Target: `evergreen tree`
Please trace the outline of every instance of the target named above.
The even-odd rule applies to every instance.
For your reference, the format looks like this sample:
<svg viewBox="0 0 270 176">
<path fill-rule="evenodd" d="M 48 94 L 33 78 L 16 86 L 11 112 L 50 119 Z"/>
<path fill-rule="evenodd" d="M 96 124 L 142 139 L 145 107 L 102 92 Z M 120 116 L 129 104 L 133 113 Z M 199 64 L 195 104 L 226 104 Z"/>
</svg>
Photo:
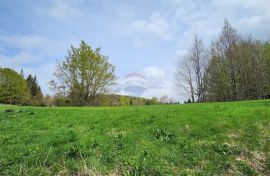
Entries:
<svg viewBox="0 0 270 176">
<path fill-rule="evenodd" d="M 42 105 L 43 103 L 43 97 L 40 86 L 39 85 L 37 81 L 37 78 L 35 74 L 34 78 L 31 74 L 29 74 L 26 80 L 27 82 L 27 86 L 30 92 L 31 96 L 31 100 L 33 105 Z"/>
<path fill-rule="evenodd" d="M 21 69 L 20 74 L 24 79 L 24 73 L 23 69 Z"/>
</svg>

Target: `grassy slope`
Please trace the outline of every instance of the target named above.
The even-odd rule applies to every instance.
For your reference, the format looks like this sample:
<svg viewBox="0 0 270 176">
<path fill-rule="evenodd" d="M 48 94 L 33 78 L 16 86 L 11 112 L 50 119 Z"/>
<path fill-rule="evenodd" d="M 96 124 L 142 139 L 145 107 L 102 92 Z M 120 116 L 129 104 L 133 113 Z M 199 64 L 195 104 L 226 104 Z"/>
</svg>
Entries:
<svg viewBox="0 0 270 176">
<path fill-rule="evenodd" d="M 258 174 L 265 175 L 270 174 L 270 158 L 269 154 L 270 144 L 270 100 L 260 101 L 225 103 L 149 106 L 140 107 L 78 108 L 73 107 L 61 108 L 46 108 L 11 106 L 0 106 L 0 175 L 10 175 L 21 174 L 38 175 L 66 174 L 113 175 L 123 174 L 130 175 L 162 175 L 169 174 L 173 175 L 184 174 L 191 175 L 195 174 L 218 175 L 254 175 Z M 13 113 L 4 112 L 4 109 L 15 109 Z"/>
</svg>

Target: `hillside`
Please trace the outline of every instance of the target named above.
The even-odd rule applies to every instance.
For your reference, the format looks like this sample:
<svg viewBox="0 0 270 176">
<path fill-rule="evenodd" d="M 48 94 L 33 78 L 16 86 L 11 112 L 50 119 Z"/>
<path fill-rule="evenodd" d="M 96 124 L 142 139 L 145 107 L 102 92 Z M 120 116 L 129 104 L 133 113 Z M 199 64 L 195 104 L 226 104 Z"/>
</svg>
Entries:
<svg viewBox="0 0 270 176">
<path fill-rule="evenodd" d="M 4 105 L 0 105 L 0 175 L 83 175 L 196 175 L 270 175 L 270 99 L 261 101 L 218 103 L 144 106 L 140 107 L 95 107 L 91 108 L 83 107 L 48 107 L 44 108 L 38 107 L 28 107 Z"/>
</svg>

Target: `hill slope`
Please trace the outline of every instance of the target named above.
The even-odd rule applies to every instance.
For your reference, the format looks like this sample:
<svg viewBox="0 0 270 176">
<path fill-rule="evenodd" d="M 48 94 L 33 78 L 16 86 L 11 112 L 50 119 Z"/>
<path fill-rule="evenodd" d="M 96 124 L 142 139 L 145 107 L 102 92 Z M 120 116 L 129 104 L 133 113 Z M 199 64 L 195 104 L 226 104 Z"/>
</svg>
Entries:
<svg viewBox="0 0 270 176">
<path fill-rule="evenodd" d="M 210 175 L 258 175 L 270 175 L 270 100 L 259 101 L 224 103 L 190 104 L 184 105 L 169 105 L 134 107 L 110 107 L 78 108 L 72 107 L 56 108 L 25 107 L 0 105 L 0 175 L 53 175 L 57 174 L 64 175 L 78 174 L 93 175 L 181 175 L 205 174 Z"/>
</svg>

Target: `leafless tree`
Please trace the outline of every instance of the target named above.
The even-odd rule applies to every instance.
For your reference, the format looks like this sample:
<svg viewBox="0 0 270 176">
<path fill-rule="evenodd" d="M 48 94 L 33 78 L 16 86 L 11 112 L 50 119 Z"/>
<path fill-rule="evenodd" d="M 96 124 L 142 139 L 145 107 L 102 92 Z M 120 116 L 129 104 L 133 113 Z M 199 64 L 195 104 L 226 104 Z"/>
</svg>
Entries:
<svg viewBox="0 0 270 176">
<path fill-rule="evenodd" d="M 188 53 L 178 61 L 177 65 L 176 80 L 176 86 L 179 88 L 183 89 L 188 93 L 191 98 L 192 102 L 199 101 L 199 102 L 204 101 L 204 75 L 207 64 L 207 60 L 205 48 L 204 48 L 202 40 L 196 35 L 195 34 L 192 46 L 188 51 Z"/>
</svg>

